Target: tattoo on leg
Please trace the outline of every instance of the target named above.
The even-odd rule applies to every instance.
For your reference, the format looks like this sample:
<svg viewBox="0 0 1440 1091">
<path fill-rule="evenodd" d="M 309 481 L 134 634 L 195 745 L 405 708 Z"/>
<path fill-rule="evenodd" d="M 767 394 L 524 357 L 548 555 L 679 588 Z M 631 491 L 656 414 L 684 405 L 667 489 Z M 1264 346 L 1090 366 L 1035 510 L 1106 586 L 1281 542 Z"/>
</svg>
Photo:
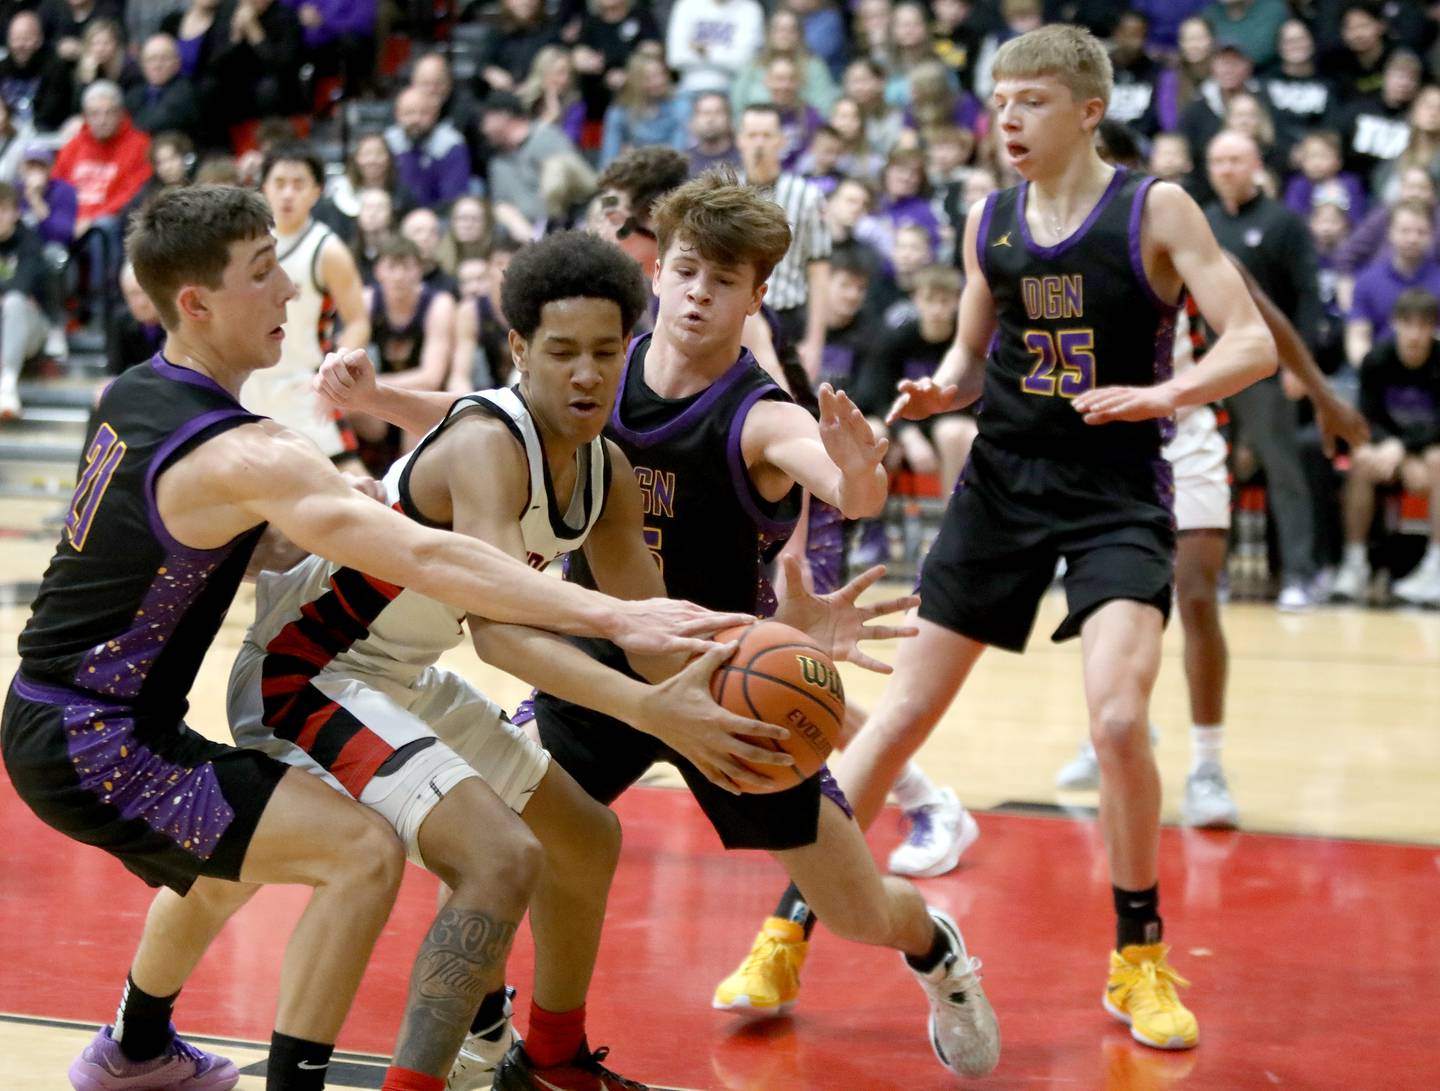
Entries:
<svg viewBox="0 0 1440 1091">
<path fill-rule="evenodd" d="M 519 922 L 498 920 L 483 911 L 446 907 L 440 912 L 422 944 L 412 974 L 409 1002 L 394 1063 L 414 1071 L 442 1075 L 447 1071 L 483 996 L 495 985 L 508 955 Z"/>
</svg>

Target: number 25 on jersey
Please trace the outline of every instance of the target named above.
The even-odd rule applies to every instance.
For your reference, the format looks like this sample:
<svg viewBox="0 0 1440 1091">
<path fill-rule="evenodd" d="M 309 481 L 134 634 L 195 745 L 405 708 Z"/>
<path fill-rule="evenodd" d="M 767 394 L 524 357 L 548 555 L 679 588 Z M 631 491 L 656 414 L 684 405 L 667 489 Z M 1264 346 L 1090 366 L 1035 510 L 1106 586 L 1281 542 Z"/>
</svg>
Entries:
<svg viewBox="0 0 1440 1091">
<path fill-rule="evenodd" d="M 1059 330 L 1053 333 L 1047 330 L 1029 329 L 1024 334 L 1024 345 L 1034 359 L 1032 367 L 1021 383 L 1023 392 L 1033 395 L 1074 398 L 1096 386 L 1096 364 L 1093 328 Z"/>
</svg>

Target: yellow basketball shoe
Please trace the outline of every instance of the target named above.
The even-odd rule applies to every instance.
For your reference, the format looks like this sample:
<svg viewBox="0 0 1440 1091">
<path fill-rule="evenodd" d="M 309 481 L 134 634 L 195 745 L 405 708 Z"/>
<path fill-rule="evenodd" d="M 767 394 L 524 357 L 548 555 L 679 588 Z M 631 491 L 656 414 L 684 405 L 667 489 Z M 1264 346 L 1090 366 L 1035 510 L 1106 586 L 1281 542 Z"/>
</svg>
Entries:
<svg viewBox="0 0 1440 1091">
<path fill-rule="evenodd" d="M 712 1007 L 761 1017 L 782 1014 L 794 1007 L 799 993 L 799 973 L 808 952 L 808 943 L 804 938 L 803 927 L 798 923 L 774 916 L 767 918 L 747 957 L 740 967 L 717 987 L 712 1002 Z"/>
<path fill-rule="evenodd" d="M 1196 1018 L 1180 1001 L 1175 986 L 1188 986 L 1189 982 L 1176 973 L 1167 960 L 1168 946 L 1159 943 L 1151 945 L 1130 945 L 1117 952 L 1111 951 L 1109 979 L 1103 1002 L 1106 1009 L 1117 1019 L 1130 1026 L 1132 1037 L 1143 1044 L 1159 1049 L 1176 1050 L 1193 1048 L 1198 1043 L 1198 1024 Z"/>
</svg>

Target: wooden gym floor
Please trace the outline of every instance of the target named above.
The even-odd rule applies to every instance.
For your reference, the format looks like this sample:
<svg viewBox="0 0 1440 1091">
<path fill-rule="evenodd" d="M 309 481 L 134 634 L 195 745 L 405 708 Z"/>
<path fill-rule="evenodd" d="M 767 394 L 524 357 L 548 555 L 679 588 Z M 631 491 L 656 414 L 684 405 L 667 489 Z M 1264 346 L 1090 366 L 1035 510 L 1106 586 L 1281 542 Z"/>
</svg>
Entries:
<svg viewBox="0 0 1440 1091">
<path fill-rule="evenodd" d="M 1245 831 L 1211 835 L 1167 827 L 1162 837 L 1162 910 L 1202 1028 L 1202 1046 L 1191 1054 L 1161 1054 L 1135 1045 L 1098 1005 L 1112 917 L 1090 794 L 1056 798 L 1052 778 L 1084 734 L 1077 647 L 1045 641 L 1062 608 L 1048 599 L 1026 657 L 990 653 L 919 759 L 934 779 L 952 785 L 979 815 L 982 837 L 955 874 L 921 883 L 928 898 L 954 911 L 979 957 L 1006 1039 L 1001 1067 L 978 1086 L 1131 1089 L 1434 1088 L 1440 1063 L 1440 930 L 1433 928 L 1440 866 L 1440 614 L 1328 609 L 1293 617 L 1256 605 L 1231 606 L 1224 615 L 1232 653 L 1226 760 Z M 953 1087 L 925 1045 L 923 999 L 892 955 L 821 937 L 806 967 L 803 998 L 793 1017 L 753 1026 L 708 1009 L 710 989 L 740 958 L 778 891 L 777 870 L 761 853 L 725 853 L 684 792 L 640 787 L 619 803 L 626 844 L 590 1005 L 592 1042 L 611 1044 L 618 1070 L 661 1086 L 756 1091 Z M 37 822 L 0 776 L 0 1013 L 0 1088 L 35 1091 L 65 1088 L 64 1069 L 98 1022 L 110 1020 L 149 893 L 104 854 L 74 845 Z M 186 1033 L 213 1038 L 246 1069 L 242 1091 L 260 1090 L 282 944 L 302 904 L 301 891 L 266 890 L 228 928 L 183 995 L 177 1017 Z M 383 1056 L 394 1040 L 410 959 L 433 910 L 434 879 L 412 869 L 342 1039 L 331 1087 L 378 1087 Z M 0 682 L 15 670 L 14 644 L 56 533 L 42 524 L 58 503 L 0 501 L 0 643 Z M 1188 724 L 1177 627 L 1170 628 L 1154 709 L 1168 820 L 1172 822 L 1188 759 Z M 224 739 L 223 682 L 251 608 L 243 591 L 192 695 L 194 725 Z M 463 647 L 447 661 L 511 705 L 525 687 L 483 666 Z M 876 704 L 884 681 L 846 668 L 847 687 L 859 701 Z M 517 944 L 511 977 L 526 998 L 531 950 L 527 932 Z M 870 836 L 882 860 L 900 834 L 889 817 Z"/>
</svg>

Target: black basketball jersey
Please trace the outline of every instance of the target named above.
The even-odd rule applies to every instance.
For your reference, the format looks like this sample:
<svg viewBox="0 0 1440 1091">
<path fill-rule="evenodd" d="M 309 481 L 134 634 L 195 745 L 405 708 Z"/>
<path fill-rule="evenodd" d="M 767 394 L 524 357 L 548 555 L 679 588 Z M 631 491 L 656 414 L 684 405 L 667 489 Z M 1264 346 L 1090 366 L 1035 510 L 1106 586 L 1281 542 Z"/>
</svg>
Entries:
<svg viewBox="0 0 1440 1091">
<path fill-rule="evenodd" d="M 668 594 L 719 611 L 770 612 L 763 566 L 794 529 L 801 505 L 798 485 L 777 503 L 765 500 L 754 488 L 742 455 L 741 434 L 748 411 L 760 400 L 790 400 L 745 350 L 730 369 L 703 391 L 683 399 L 662 399 L 645 384 L 642 365 L 651 342 L 648 334 L 633 343 L 606 435 L 618 445 L 630 461 L 644 498 L 646 540 L 661 567 Z M 570 576 L 594 586 L 582 553 L 572 554 Z"/>
<path fill-rule="evenodd" d="M 127 704 L 181 709 L 201 663 L 229 607 L 264 525 L 247 532 L 218 549 L 196 550 L 177 542 L 164 527 L 154 500 L 159 472 L 201 443 L 229 429 L 258 419 L 207 376 L 171 364 L 157 354 L 148 364 L 129 369 L 112 384 L 97 408 L 64 528 L 19 644 L 23 674 L 36 681 L 94 692 Z"/>
<path fill-rule="evenodd" d="M 424 342 L 425 324 L 429 309 L 437 293 L 430 285 L 422 285 L 419 300 L 414 314 L 409 321 L 401 325 L 393 323 L 388 316 L 382 287 L 377 283 L 373 291 L 370 311 L 371 341 L 377 346 L 380 356 L 377 365 L 380 373 L 394 373 L 413 369 L 420 364 Z"/>
<path fill-rule="evenodd" d="M 1032 239 L 1024 214 L 1028 183 L 990 195 L 983 209 L 976 242 L 979 261 L 994 299 L 998 326 L 986 367 L 982 404 L 978 415 L 979 435 L 1011 451 L 1069 461 L 1154 459 L 1173 429 L 1169 419 L 1087 426 L 1070 402 L 1095 386 L 1148 386 L 1169 379 L 1176 307 L 1158 298 L 1143 269 L 1140 233 L 1145 197 L 1154 179 L 1117 169 L 1109 186 L 1083 225 L 1059 245 L 1043 248 Z"/>
</svg>

